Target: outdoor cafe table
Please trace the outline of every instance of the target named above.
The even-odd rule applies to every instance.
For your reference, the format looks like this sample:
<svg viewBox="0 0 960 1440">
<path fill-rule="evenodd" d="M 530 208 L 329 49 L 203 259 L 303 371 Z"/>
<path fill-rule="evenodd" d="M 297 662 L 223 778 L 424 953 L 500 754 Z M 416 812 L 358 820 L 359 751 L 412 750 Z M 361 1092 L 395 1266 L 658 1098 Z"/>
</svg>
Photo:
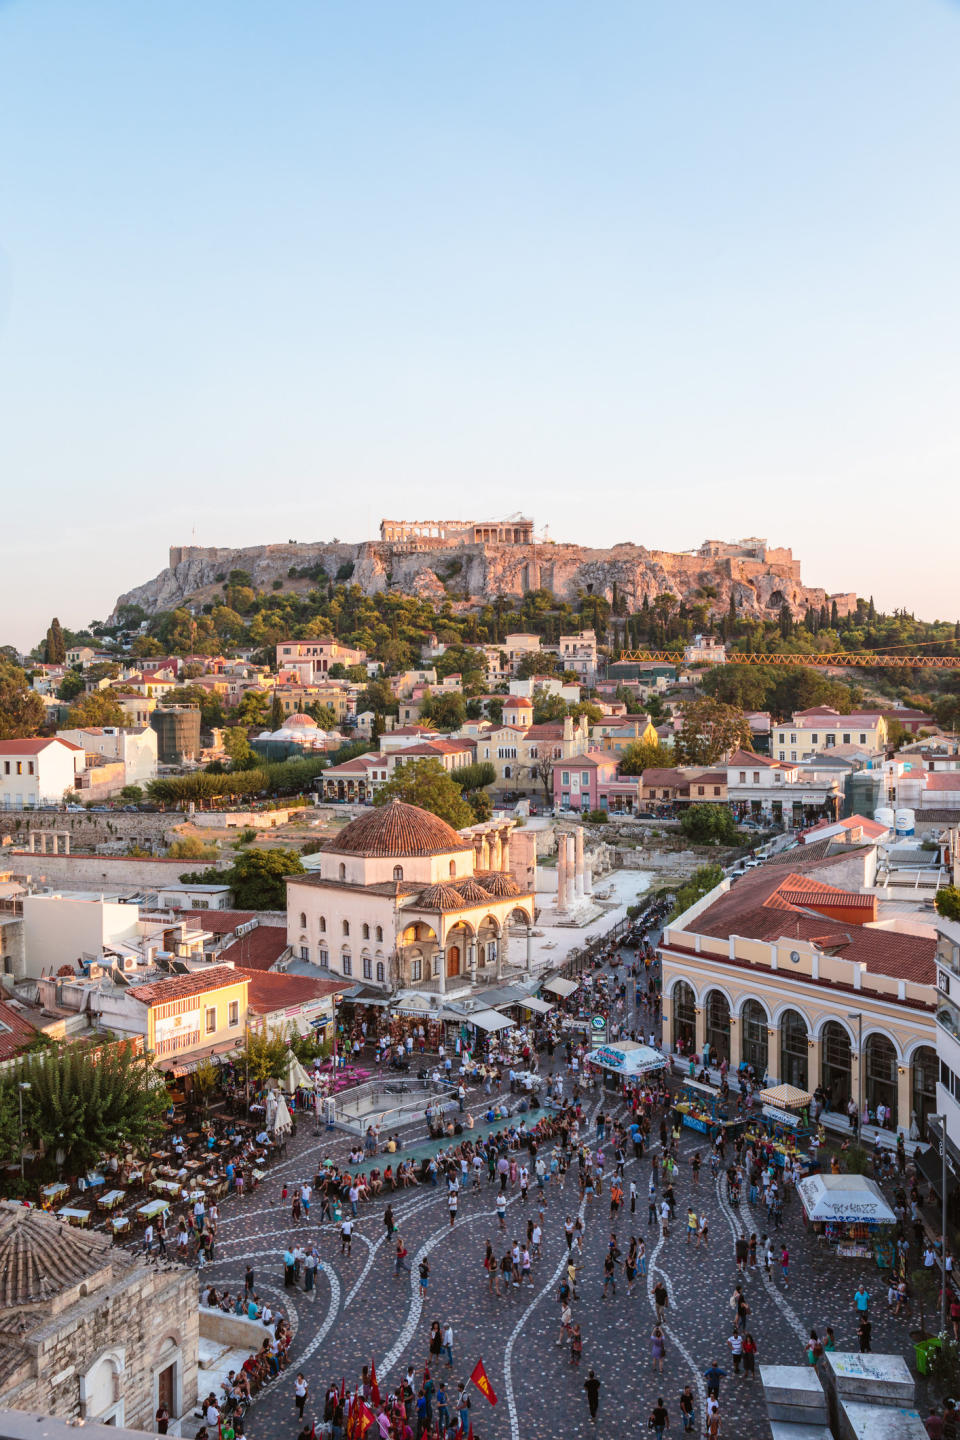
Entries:
<svg viewBox="0 0 960 1440">
<path fill-rule="evenodd" d="M 150 1187 L 158 1194 L 165 1194 L 175 1198 L 179 1197 L 181 1193 L 181 1187 L 178 1183 L 168 1180 L 155 1180 Z"/>
<path fill-rule="evenodd" d="M 62 1182 L 55 1182 L 42 1187 L 40 1192 L 43 1199 L 47 1204 L 52 1204 L 64 1196 L 69 1193 L 69 1185 Z"/>
<path fill-rule="evenodd" d="M 166 1214 L 170 1208 L 169 1201 L 159 1199 L 151 1201 L 137 1209 L 136 1213 L 142 1224 L 156 1218 L 162 1214 Z"/>
<path fill-rule="evenodd" d="M 128 1173 L 126 1181 L 127 1185 L 132 1185 L 143 1180 L 143 1169 L 135 1169 Z"/>
<path fill-rule="evenodd" d="M 88 1224 L 90 1216 L 90 1210 L 69 1207 L 62 1207 L 57 1213 L 61 1217 L 67 1220 L 69 1224 L 74 1226 L 83 1227 Z"/>
<path fill-rule="evenodd" d="M 104 1175 L 98 1172 L 93 1171 L 86 1174 L 84 1178 L 86 1185 L 91 1188 L 95 1188 L 103 1185 L 106 1183 Z"/>
<path fill-rule="evenodd" d="M 129 1229 L 131 1224 L 130 1218 L 126 1216 L 118 1216 L 111 1220 L 110 1227 L 114 1234 L 122 1233 Z"/>
<path fill-rule="evenodd" d="M 99 1208 L 110 1211 L 115 1208 L 124 1201 L 126 1194 L 125 1190 L 115 1189 L 107 1192 L 99 1198 L 98 1203 Z"/>
</svg>

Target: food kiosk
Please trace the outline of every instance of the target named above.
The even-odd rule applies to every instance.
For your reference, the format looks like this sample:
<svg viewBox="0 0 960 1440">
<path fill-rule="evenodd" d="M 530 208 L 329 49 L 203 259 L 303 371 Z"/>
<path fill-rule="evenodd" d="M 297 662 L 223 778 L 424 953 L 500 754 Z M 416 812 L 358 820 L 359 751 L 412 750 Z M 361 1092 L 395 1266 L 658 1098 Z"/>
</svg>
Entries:
<svg viewBox="0 0 960 1440">
<path fill-rule="evenodd" d="M 877 1245 L 884 1240 L 882 1227 L 895 1223 L 895 1216 L 878 1185 L 866 1176 L 854 1174 L 813 1174 L 799 1181 L 797 1187 L 806 1220 L 823 1240 L 834 1247 L 834 1254 L 844 1258 L 874 1258 Z"/>
<path fill-rule="evenodd" d="M 746 1124 L 744 1118 L 730 1119 L 730 1095 L 724 1096 L 711 1086 L 698 1081 L 688 1080 L 682 1086 L 680 1098 L 673 1107 L 675 1123 L 679 1121 L 683 1126 L 700 1132 L 713 1139 L 722 1127 L 731 1136 Z"/>
<path fill-rule="evenodd" d="M 781 1085 L 759 1092 L 760 1112 L 751 1121 L 748 1133 L 755 1132 L 754 1127 L 759 1127 L 765 1138 L 767 1152 L 775 1165 L 783 1169 L 787 1158 L 798 1161 L 802 1175 L 817 1169 L 816 1146 L 811 1154 L 803 1143 L 809 1140 L 815 1128 L 810 1119 L 811 1093 L 789 1085 Z"/>
<path fill-rule="evenodd" d="M 665 1055 L 653 1047 L 633 1041 L 626 1040 L 599 1047 L 588 1054 L 584 1060 L 584 1065 L 596 1067 L 602 1071 L 604 1089 L 618 1092 L 622 1084 L 631 1082 L 645 1075 L 665 1068 L 668 1062 Z"/>
</svg>

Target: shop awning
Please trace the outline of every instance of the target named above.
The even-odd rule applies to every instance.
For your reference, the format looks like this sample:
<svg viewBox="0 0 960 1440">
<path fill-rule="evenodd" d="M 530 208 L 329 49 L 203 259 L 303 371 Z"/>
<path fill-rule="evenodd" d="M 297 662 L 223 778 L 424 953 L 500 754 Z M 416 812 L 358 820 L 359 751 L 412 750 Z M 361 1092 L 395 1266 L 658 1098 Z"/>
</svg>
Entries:
<svg viewBox="0 0 960 1440">
<path fill-rule="evenodd" d="M 522 1007 L 533 1011 L 537 1013 L 545 1014 L 550 1013 L 554 1006 L 536 996 L 527 996 L 521 1001 L 515 1002 Z"/>
<path fill-rule="evenodd" d="M 894 1223 L 895 1217 L 878 1185 L 866 1176 L 851 1174 L 814 1174 L 798 1182 L 797 1189 L 807 1218 L 812 1222 L 857 1223 Z"/>
<path fill-rule="evenodd" d="M 621 1044 L 604 1046 L 593 1051 L 585 1057 L 586 1061 L 628 1078 L 659 1070 L 666 1066 L 668 1060 L 660 1051 L 652 1047 L 631 1041 L 626 1041 Z"/>
<path fill-rule="evenodd" d="M 178 1077 L 194 1073 L 202 1063 L 209 1062 L 217 1067 L 239 1049 L 236 1041 L 228 1041 L 216 1046 L 209 1047 L 199 1052 L 194 1052 L 190 1056 L 163 1062 L 160 1067 L 166 1073 Z"/>
<path fill-rule="evenodd" d="M 574 994 L 578 988 L 576 983 L 562 977 L 557 977 L 544 983 L 541 988 L 553 994 L 566 998 Z"/>
<path fill-rule="evenodd" d="M 514 1022 L 491 1009 L 465 1014 L 463 1018 L 466 1022 L 489 1032 L 493 1032 L 513 1028 Z"/>
<path fill-rule="evenodd" d="M 762 1102 L 782 1109 L 801 1109 L 810 1104 L 813 1098 L 812 1093 L 787 1084 L 783 1084 L 760 1092 L 760 1098 Z"/>
</svg>

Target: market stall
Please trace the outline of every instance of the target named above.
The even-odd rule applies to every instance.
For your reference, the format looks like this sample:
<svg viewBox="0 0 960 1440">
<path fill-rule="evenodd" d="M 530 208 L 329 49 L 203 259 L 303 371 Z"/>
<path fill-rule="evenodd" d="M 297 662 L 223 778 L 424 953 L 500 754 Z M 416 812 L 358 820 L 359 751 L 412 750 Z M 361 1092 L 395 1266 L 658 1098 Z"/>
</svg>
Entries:
<svg viewBox="0 0 960 1440">
<path fill-rule="evenodd" d="M 805 1147 L 816 1127 L 812 1124 L 810 1116 L 811 1093 L 790 1085 L 780 1085 L 759 1092 L 760 1110 L 751 1120 L 748 1132 L 763 1138 L 765 1151 L 776 1166 L 783 1168 L 787 1159 L 798 1162 L 802 1176 L 817 1170 L 816 1146 L 812 1152 Z"/>
<path fill-rule="evenodd" d="M 730 1119 L 730 1096 L 724 1096 L 711 1086 L 697 1081 L 689 1080 L 683 1084 L 678 1102 L 673 1106 L 675 1122 L 705 1134 L 712 1140 L 721 1129 L 731 1136 L 744 1126 L 745 1122 L 742 1118 Z"/>
<path fill-rule="evenodd" d="M 866 1176 L 853 1174 L 814 1174 L 803 1179 L 796 1185 L 806 1219 L 825 1242 L 834 1246 L 836 1255 L 846 1258 L 874 1258 L 877 1246 L 884 1242 L 883 1227 L 895 1223 L 895 1216 L 878 1185 Z"/>
<path fill-rule="evenodd" d="M 622 1083 L 629 1082 L 645 1075 L 665 1068 L 668 1062 L 662 1052 L 650 1046 L 633 1041 L 627 1040 L 597 1048 L 584 1058 L 584 1065 L 596 1067 L 602 1071 L 604 1088 L 616 1091 Z"/>
</svg>

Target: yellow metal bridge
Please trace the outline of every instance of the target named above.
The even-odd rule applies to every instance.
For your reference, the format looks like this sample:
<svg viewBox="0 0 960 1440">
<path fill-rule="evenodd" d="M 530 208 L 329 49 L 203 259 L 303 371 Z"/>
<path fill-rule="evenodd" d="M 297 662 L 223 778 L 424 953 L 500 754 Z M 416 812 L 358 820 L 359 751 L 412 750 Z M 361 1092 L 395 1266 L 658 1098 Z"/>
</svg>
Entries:
<svg viewBox="0 0 960 1440">
<path fill-rule="evenodd" d="M 754 652 L 734 653 L 727 654 L 725 663 L 733 665 L 794 667 L 800 666 L 827 667 L 960 669 L 960 656 L 937 656 L 878 654 L 867 652 L 851 652 L 796 654 L 767 654 Z M 683 652 L 637 650 L 621 652 L 616 663 L 624 663 L 709 664 L 709 661 L 685 661 Z"/>
</svg>

